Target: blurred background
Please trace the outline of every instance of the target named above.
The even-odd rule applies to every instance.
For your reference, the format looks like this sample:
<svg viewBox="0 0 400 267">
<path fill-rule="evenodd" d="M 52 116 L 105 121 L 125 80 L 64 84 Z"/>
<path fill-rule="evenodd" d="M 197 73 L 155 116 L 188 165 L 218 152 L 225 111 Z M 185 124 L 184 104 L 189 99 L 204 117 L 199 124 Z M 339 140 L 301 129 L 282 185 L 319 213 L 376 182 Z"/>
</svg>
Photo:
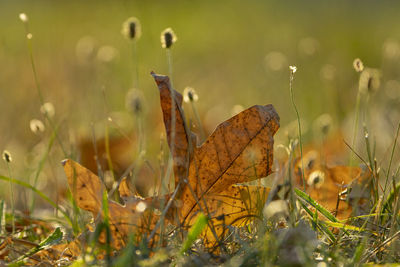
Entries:
<svg viewBox="0 0 400 267">
<path fill-rule="evenodd" d="M 195 105 L 206 132 L 210 133 L 216 125 L 244 108 L 257 104 L 273 104 L 281 117 L 281 125 L 276 144 L 287 144 L 290 136 L 297 136 L 296 117 L 289 95 L 289 65 L 297 66 L 293 84 L 294 96 L 301 116 L 305 145 L 310 144 L 318 138 L 314 125 L 329 124 L 330 134 L 351 143 L 352 139 L 357 92 L 362 87 L 360 77 L 353 67 L 353 60 L 359 57 L 375 76 L 367 81 L 368 95 L 361 99 L 360 127 L 366 122 L 382 161 L 386 160 L 395 134 L 400 115 L 399 99 L 400 95 L 400 30 L 398 18 L 400 2 L 390 1 L 337 1 L 333 2 L 312 0 L 300 1 L 213 1 L 209 0 L 197 1 L 11 1 L 1 0 L 0 5 L 0 130 L 0 150 L 7 149 L 12 155 L 11 176 L 33 184 L 55 199 L 64 194 L 66 184 L 60 161 L 66 157 L 72 157 L 96 168 L 93 162 L 93 139 L 98 140 L 99 157 L 104 153 L 104 138 L 107 124 L 110 137 L 110 150 L 118 177 L 141 154 L 147 169 L 136 172 L 152 178 L 152 183 L 157 184 L 168 154 L 163 136 L 164 130 L 158 92 L 149 71 L 168 75 L 166 51 L 160 45 L 160 33 L 170 26 L 179 38 L 172 48 L 173 81 L 175 89 L 182 93 L 185 87 L 189 86 L 195 89 L 199 98 Z M 44 101 L 54 105 L 53 127 L 46 121 L 40 110 L 41 104 L 32 70 L 24 25 L 18 17 L 21 12 L 27 13 L 29 30 L 32 34 L 32 48 L 37 75 Z M 121 35 L 122 23 L 130 16 L 138 17 L 142 26 L 142 35 L 137 44 L 137 56 L 133 52 L 132 43 Z M 141 113 L 131 112 L 126 106 L 127 92 L 137 86 L 136 96 L 140 96 Z M 357 148 L 363 155 L 365 148 L 360 129 Z M 184 105 L 188 118 L 194 121 L 191 105 Z M 3 161 L 0 165 L 0 174 L 8 176 L 7 166 Z M 33 118 L 44 122 L 44 128 L 32 123 Z M 55 127 L 58 132 L 58 139 L 53 136 Z M 144 145 L 138 150 L 139 138 Z M 2 194 L 8 190 L 4 181 L 4 185 Z M 198 125 L 194 122 L 194 131 L 198 131 Z M 22 198 L 19 205 L 24 208 Z M 139 73 L 136 79 L 136 65 Z M 143 132 L 138 131 L 143 124 Z"/>
</svg>

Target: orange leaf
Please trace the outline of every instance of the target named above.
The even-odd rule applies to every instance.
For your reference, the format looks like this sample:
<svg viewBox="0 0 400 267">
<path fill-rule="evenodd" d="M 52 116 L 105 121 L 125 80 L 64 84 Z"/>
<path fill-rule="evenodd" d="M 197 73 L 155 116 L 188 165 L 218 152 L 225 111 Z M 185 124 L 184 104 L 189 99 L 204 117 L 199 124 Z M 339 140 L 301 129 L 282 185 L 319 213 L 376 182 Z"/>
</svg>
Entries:
<svg viewBox="0 0 400 267">
<path fill-rule="evenodd" d="M 317 202 L 335 215 L 340 219 L 344 219 L 350 217 L 352 213 L 352 206 L 347 200 L 345 192 L 354 184 L 365 181 L 367 176 L 363 173 L 359 167 L 337 166 L 331 167 L 322 162 L 318 154 L 315 150 L 310 150 L 304 157 L 306 192 Z M 299 158 L 295 165 L 295 182 L 298 188 L 303 188 L 303 184 L 301 176 L 301 162 Z"/>
<path fill-rule="evenodd" d="M 109 200 L 108 203 L 109 215 L 108 213 L 112 238 L 112 246 L 118 250 L 125 246 L 129 234 L 133 232 L 144 235 L 149 233 L 154 227 L 158 218 L 151 210 L 153 203 L 159 200 L 152 198 L 148 198 L 130 197 L 129 201 L 124 205 Z M 102 202 L 101 202 L 104 186 L 98 177 L 89 170 L 76 162 L 66 159 L 63 163 L 68 182 L 72 192 L 73 197 L 79 208 L 92 212 L 94 219 L 99 214 L 102 207 Z M 100 241 L 105 242 L 105 238 L 101 236 Z"/>
<path fill-rule="evenodd" d="M 171 87 L 168 76 L 156 75 L 153 71 L 152 74 L 158 86 L 160 94 L 160 101 L 163 114 L 164 123 L 166 130 L 168 142 L 174 161 L 175 182 L 175 186 L 182 180 L 187 177 L 188 168 L 192 152 L 196 144 L 196 137 L 193 133 L 189 131 L 185 122 L 182 106 L 182 95 L 174 90 L 174 101 L 172 101 Z M 175 125 L 172 125 L 173 121 L 173 113 L 175 118 Z"/>
<path fill-rule="evenodd" d="M 225 217 L 225 223 L 221 230 L 216 230 L 217 237 L 222 232 L 226 225 L 230 225 L 248 215 L 254 215 L 255 211 L 246 207 L 252 203 L 256 203 L 255 192 L 264 190 L 258 187 L 246 187 L 250 193 L 247 201 L 243 199 L 245 190 L 239 186 L 232 186 L 238 183 L 244 183 L 270 175 L 273 158 L 273 136 L 279 127 L 279 117 L 272 105 L 260 106 L 254 106 L 240 113 L 228 120 L 220 124 L 201 146 L 192 148 L 191 135 L 185 126 L 184 115 L 181 108 L 182 96 L 171 88 L 168 77 L 152 74 L 159 88 L 164 121 L 168 138 L 171 143 L 172 129 L 175 129 L 175 139 L 174 146 L 176 146 L 172 152 L 174 158 L 176 181 L 183 181 L 181 192 L 177 197 L 180 201 L 181 205 L 178 210 L 181 223 L 188 225 L 194 222 L 199 210 L 206 212 L 211 219 Z M 176 105 L 175 110 L 176 121 L 175 126 L 171 126 L 172 116 L 171 110 L 172 104 L 170 92 L 174 92 Z M 213 242 L 216 237 L 212 238 L 207 234 L 207 240 Z"/>
</svg>

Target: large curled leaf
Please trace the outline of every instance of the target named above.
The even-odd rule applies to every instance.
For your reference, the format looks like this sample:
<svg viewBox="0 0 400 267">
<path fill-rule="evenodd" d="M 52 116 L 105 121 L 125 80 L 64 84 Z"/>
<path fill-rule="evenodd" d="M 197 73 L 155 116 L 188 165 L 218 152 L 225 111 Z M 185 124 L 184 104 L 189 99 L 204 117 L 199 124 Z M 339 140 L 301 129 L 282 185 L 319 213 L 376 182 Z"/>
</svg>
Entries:
<svg viewBox="0 0 400 267">
<path fill-rule="evenodd" d="M 175 144 L 177 148 L 172 150 L 172 155 L 174 159 L 175 175 L 175 181 L 183 181 L 181 192 L 178 196 L 178 214 L 181 224 L 188 227 L 195 222 L 200 211 L 207 214 L 210 219 L 211 228 L 207 228 L 203 236 L 207 246 L 211 246 L 224 235 L 226 226 L 233 225 L 238 226 L 246 224 L 256 217 L 264 204 L 269 190 L 263 187 L 251 186 L 240 186 L 235 184 L 248 182 L 265 177 L 270 174 L 273 158 L 273 136 L 279 128 L 279 117 L 272 105 L 260 106 L 254 106 L 221 123 L 200 147 L 195 147 L 191 141 L 193 134 L 187 130 L 181 105 L 182 101 L 182 96 L 171 88 L 168 77 L 152 73 L 159 89 L 165 127 L 169 142 L 173 129 L 175 133 Z M 172 117 L 171 109 L 172 105 L 171 95 L 175 96 L 175 105 L 176 126 L 171 125 Z"/>
<path fill-rule="evenodd" d="M 256 105 L 240 113 L 219 125 L 201 146 L 194 148 L 193 157 L 189 163 L 189 171 L 184 180 L 189 181 L 183 185 L 181 200 L 183 205 L 180 209 L 181 220 L 184 221 L 195 208 L 200 203 L 210 195 L 222 192 L 234 184 L 247 182 L 264 177 L 271 173 L 271 169 L 273 157 L 273 136 L 279 127 L 279 117 L 272 105 L 261 106 Z M 178 96 L 176 103 L 176 138 L 175 143 L 182 149 L 178 156 L 173 150 L 174 164 L 180 166 L 184 155 L 188 155 L 188 144 L 191 134 L 186 131 L 181 105 L 181 95 L 174 90 L 174 95 Z M 165 126 L 168 137 L 171 133 L 171 94 L 172 90 L 168 77 L 152 73 L 159 88 Z"/>
<path fill-rule="evenodd" d="M 197 201 L 210 194 L 222 192 L 234 184 L 247 182 L 265 177 L 271 173 L 273 157 L 273 136 L 279 127 L 279 118 L 271 104 L 266 106 L 254 106 L 242 112 L 230 119 L 219 125 L 214 132 L 206 141 L 203 145 L 195 150 L 193 161 L 191 162 L 189 171 L 188 184 L 184 189 L 182 195 L 182 200 L 185 204 L 182 210 L 182 215 L 185 219 L 194 208 Z"/>
</svg>

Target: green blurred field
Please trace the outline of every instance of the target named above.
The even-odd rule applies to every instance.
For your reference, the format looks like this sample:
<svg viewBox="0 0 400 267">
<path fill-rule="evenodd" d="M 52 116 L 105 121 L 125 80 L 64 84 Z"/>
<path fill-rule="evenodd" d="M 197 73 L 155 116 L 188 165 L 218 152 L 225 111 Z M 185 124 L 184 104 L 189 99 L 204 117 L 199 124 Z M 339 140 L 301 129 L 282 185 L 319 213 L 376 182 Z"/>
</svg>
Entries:
<svg viewBox="0 0 400 267">
<path fill-rule="evenodd" d="M 29 121 L 34 118 L 42 118 L 39 110 L 40 106 L 31 69 L 23 24 L 17 17 L 23 11 L 29 16 L 29 26 L 33 36 L 33 53 L 44 98 L 55 105 L 56 112 L 55 121 L 60 124 L 60 135 L 69 152 L 76 152 L 72 140 L 82 135 L 91 136 L 91 123 L 95 123 L 96 135 L 103 136 L 103 120 L 112 113 L 120 119 L 119 125 L 126 132 L 134 131 L 134 117 L 125 110 L 125 98 L 127 91 L 133 87 L 134 69 L 131 44 L 120 34 L 122 21 L 131 16 L 139 17 L 144 32 L 138 43 L 139 71 L 139 86 L 145 97 L 145 117 L 146 149 L 149 160 L 156 163 L 159 152 L 159 140 L 163 129 L 157 89 L 149 73 L 153 71 L 164 74 L 168 73 L 165 51 L 160 47 L 160 32 L 167 27 L 172 27 L 179 38 L 173 49 L 173 77 L 175 88 L 181 93 L 186 86 L 194 87 L 199 94 L 198 110 L 209 132 L 218 123 L 230 117 L 233 105 L 241 105 L 245 108 L 255 104 L 273 104 L 280 115 L 282 128 L 296 118 L 289 96 L 289 65 L 297 65 L 294 83 L 295 98 L 302 118 L 309 126 L 321 113 L 330 113 L 336 126 L 351 125 L 358 85 L 358 74 L 351 68 L 354 58 L 360 57 L 366 66 L 382 69 L 381 90 L 369 101 L 372 107 L 377 107 L 376 117 L 388 128 L 379 127 L 390 140 L 382 141 L 385 145 L 391 142 L 400 112 L 399 105 L 400 87 L 394 83 L 389 89 L 385 86 L 388 81 L 399 80 L 400 30 L 398 19 L 400 2 L 388 1 L 338 1 L 333 2 L 311 1 L 62 1 L 1 1 L 0 3 L 0 130 L 0 150 L 7 149 L 14 155 L 13 169 L 15 177 L 30 180 L 45 149 L 51 132 L 47 129 L 42 135 L 34 135 L 29 128 Z M 64 183 L 62 171 L 58 163 L 63 157 L 56 143 L 42 178 L 58 179 Z M 88 35 L 93 41 L 93 51 L 87 54 L 77 53 L 77 43 Z M 115 49 L 115 58 L 109 62 L 99 61 L 99 51 L 106 46 Z M 108 102 L 108 113 L 105 112 L 103 88 Z M 313 135 L 305 132 L 305 140 L 312 141 Z M 0 170 L 5 173 L 6 165 L 0 164 Z M 50 191 L 51 185 L 42 187 Z"/>
</svg>

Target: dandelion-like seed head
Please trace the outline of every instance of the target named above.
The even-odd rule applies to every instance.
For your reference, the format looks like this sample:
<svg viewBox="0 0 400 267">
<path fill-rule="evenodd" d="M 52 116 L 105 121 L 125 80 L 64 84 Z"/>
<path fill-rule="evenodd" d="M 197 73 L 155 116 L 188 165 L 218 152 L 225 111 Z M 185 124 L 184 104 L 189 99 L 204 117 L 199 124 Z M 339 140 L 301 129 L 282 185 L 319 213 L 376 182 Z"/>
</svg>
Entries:
<svg viewBox="0 0 400 267">
<path fill-rule="evenodd" d="M 147 207 L 147 204 L 145 202 L 141 201 L 137 204 L 136 209 L 136 211 L 140 213 L 145 211 Z"/>
<path fill-rule="evenodd" d="M 184 97 L 184 101 L 187 103 L 192 102 L 197 102 L 198 100 L 198 96 L 195 90 L 191 87 L 186 87 L 183 92 Z"/>
<path fill-rule="evenodd" d="M 143 97 L 142 93 L 138 90 L 134 88 L 130 90 L 129 90 L 126 96 L 126 108 L 131 112 L 135 114 L 139 114 L 142 113 L 143 109 Z"/>
<path fill-rule="evenodd" d="M 287 202 L 284 200 L 275 200 L 273 201 L 272 201 L 264 207 L 263 212 L 264 216 L 268 219 L 270 219 L 274 217 L 286 217 L 289 215 L 289 211 Z"/>
<path fill-rule="evenodd" d="M 139 20 L 135 17 L 130 17 L 122 24 L 122 28 L 121 32 L 123 36 L 130 40 L 138 40 L 141 36 L 141 25 Z"/>
<path fill-rule="evenodd" d="M 358 58 L 356 58 L 353 62 L 353 68 L 354 68 L 356 72 L 362 72 L 364 70 L 364 66 L 362 61 Z"/>
<path fill-rule="evenodd" d="M 169 49 L 177 40 L 177 38 L 175 34 L 171 28 L 166 28 L 161 34 L 161 43 L 163 48 L 165 48 Z"/>
<path fill-rule="evenodd" d="M 329 132 L 332 126 L 333 122 L 332 117 L 328 114 L 327 113 L 320 115 L 315 121 L 313 127 L 314 127 L 314 131 L 318 133 L 322 133 L 323 135 L 327 135 Z"/>
<path fill-rule="evenodd" d="M 51 102 L 47 102 L 43 104 L 40 108 L 40 112 L 44 115 L 46 115 L 51 118 L 52 117 L 54 117 L 55 113 L 55 109 L 53 104 Z"/>
<path fill-rule="evenodd" d="M 44 132 L 45 128 L 45 127 L 42 121 L 37 119 L 32 119 L 30 122 L 30 128 L 32 132 L 36 134 L 40 132 Z"/>
<path fill-rule="evenodd" d="M 5 150 L 4 150 L 2 154 L 2 157 L 5 162 L 9 163 L 13 162 L 12 161 L 11 153 L 9 151 Z"/>
<path fill-rule="evenodd" d="M 25 23 L 28 22 L 28 16 L 24 13 L 20 13 L 19 15 L 19 19 L 23 22 Z"/>
<path fill-rule="evenodd" d="M 313 171 L 309 176 L 309 177 L 307 181 L 308 186 L 312 186 L 316 188 L 320 188 L 324 182 L 325 178 L 325 174 L 322 171 L 318 170 L 317 171 Z"/>
<path fill-rule="evenodd" d="M 359 85 L 359 89 L 364 93 L 371 93 L 375 92 L 379 89 L 381 82 L 380 83 L 381 78 L 381 74 L 379 70 L 370 68 L 366 68 L 361 74 L 360 76 Z"/>
<path fill-rule="evenodd" d="M 289 69 L 292 74 L 296 73 L 297 69 L 297 67 L 293 65 L 294 66 L 289 66 Z"/>
</svg>

